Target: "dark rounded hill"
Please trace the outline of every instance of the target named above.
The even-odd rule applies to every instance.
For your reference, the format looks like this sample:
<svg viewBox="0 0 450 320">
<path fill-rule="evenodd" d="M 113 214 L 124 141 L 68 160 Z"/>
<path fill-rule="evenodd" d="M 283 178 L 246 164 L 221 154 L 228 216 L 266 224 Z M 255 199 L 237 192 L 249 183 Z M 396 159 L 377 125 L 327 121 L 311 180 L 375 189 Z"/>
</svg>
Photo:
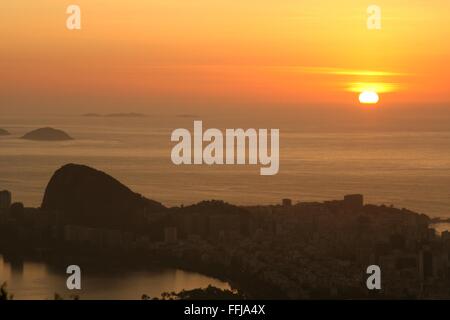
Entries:
<svg viewBox="0 0 450 320">
<path fill-rule="evenodd" d="M 176 211 L 182 212 L 185 214 L 190 214 L 194 213 L 199 214 L 208 214 L 206 215 L 215 214 L 240 215 L 244 215 L 244 216 L 248 215 L 248 211 L 245 209 L 228 203 L 221 200 L 206 200 L 198 203 L 180 208 L 179 207 L 171 208 L 171 211 L 178 212 Z"/>
<path fill-rule="evenodd" d="M 44 128 L 40 128 L 27 133 L 23 136 L 22 135 L 22 139 L 32 140 L 49 141 L 57 141 L 72 140 L 74 139 L 65 132 L 61 130 L 52 128 L 50 127 L 46 127 Z"/>
<path fill-rule="evenodd" d="M 10 135 L 10 134 L 7 130 L 0 128 L 0 136 L 3 136 Z"/>
<path fill-rule="evenodd" d="M 149 214 L 161 212 L 166 209 L 161 203 L 147 199 L 139 194 L 134 192 L 114 178 L 105 173 L 84 165 L 72 164 L 67 164 L 56 171 L 51 178 L 47 186 L 41 207 L 44 210 L 57 212 L 64 222 L 82 225 L 99 227 L 123 229 L 135 229 L 146 222 Z"/>
</svg>

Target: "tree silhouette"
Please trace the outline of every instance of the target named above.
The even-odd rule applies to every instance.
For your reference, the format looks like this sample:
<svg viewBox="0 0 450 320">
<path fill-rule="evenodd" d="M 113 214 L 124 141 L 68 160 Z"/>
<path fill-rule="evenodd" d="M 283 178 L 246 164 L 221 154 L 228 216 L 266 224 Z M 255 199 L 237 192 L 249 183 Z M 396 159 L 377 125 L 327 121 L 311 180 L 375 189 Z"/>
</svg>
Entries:
<svg viewBox="0 0 450 320">
<path fill-rule="evenodd" d="M 13 300 L 13 295 L 8 293 L 7 288 L 7 283 L 5 282 L 1 285 L 0 290 L 0 301 L 11 300 Z"/>
<path fill-rule="evenodd" d="M 165 292 L 161 293 L 161 299 L 164 300 L 226 300 L 245 299 L 245 296 L 240 292 L 235 292 L 226 289 L 224 290 L 210 285 L 206 288 L 198 288 L 190 290 L 183 290 L 177 293 L 175 292 Z M 150 300 L 150 298 L 147 294 L 142 295 L 142 300 Z"/>
</svg>

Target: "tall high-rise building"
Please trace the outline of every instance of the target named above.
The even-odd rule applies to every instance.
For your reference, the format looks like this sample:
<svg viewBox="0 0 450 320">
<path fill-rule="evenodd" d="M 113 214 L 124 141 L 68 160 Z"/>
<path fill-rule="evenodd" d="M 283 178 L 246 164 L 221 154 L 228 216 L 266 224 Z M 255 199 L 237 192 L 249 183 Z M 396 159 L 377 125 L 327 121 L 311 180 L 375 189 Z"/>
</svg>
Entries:
<svg viewBox="0 0 450 320">
<path fill-rule="evenodd" d="M 11 194 L 9 191 L 5 190 L 1 191 L 0 192 L 0 210 L 9 209 L 11 205 Z"/>
<path fill-rule="evenodd" d="M 344 198 L 344 208 L 351 211 L 360 210 L 363 206 L 364 204 L 363 195 L 359 194 L 353 194 L 349 195 L 345 195 Z"/>
<path fill-rule="evenodd" d="M 164 230 L 164 242 L 167 243 L 176 243 L 177 241 L 177 228 L 175 227 L 166 227 Z"/>
<path fill-rule="evenodd" d="M 434 276 L 434 270 L 433 266 L 434 262 L 432 251 L 428 249 L 424 249 L 420 251 L 419 256 L 419 276 L 422 281 L 430 278 Z"/>
</svg>

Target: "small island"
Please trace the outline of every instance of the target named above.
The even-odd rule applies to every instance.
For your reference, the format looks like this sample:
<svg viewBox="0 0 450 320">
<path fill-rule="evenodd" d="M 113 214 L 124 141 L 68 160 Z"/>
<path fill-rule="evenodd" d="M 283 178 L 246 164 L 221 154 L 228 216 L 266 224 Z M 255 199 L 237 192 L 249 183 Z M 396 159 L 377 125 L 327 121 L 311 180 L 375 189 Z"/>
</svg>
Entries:
<svg viewBox="0 0 450 320">
<path fill-rule="evenodd" d="M 105 117 L 109 117 L 126 118 L 142 118 L 147 116 L 144 114 L 131 112 L 129 113 L 116 113 L 106 114 Z"/>
<path fill-rule="evenodd" d="M 131 112 L 129 113 L 116 113 L 104 114 L 92 113 L 88 113 L 81 115 L 84 117 L 97 117 L 116 118 L 142 118 L 147 116 L 144 114 Z"/>
<path fill-rule="evenodd" d="M 44 128 L 40 128 L 27 133 L 23 136 L 22 135 L 22 139 L 30 140 L 45 141 L 59 141 L 72 140 L 74 139 L 65 132 L 61 130 L 52 128 L 50 127 L 46 127 Z"/>
<path fill-rule="evenodd" d="M 0 136 L 3 136 L 10 135 L 10 134 L 7 130 L 0 128 Z"/>
<path fill-rule="evenodd" d="M 176 116 L 176 117 L 181 118 L 200 118 L 200 116 L 193 114 L 179 114 L 177 115 Z"/>
<path fill-rule="evenodd" d="M 101 117 L 102 115 L 95 113 L 87 113 L 82 115 L 84 117 Z"/>
</svg>

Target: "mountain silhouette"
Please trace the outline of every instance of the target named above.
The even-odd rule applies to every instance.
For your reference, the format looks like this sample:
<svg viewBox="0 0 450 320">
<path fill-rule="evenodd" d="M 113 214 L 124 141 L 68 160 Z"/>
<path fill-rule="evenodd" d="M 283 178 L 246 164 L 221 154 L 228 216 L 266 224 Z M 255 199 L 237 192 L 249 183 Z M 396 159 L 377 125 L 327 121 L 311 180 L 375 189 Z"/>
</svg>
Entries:
<svg viewBox="0 0 450 320">
<path fill-rule="evenodd" d="M 56 171 L 51 178 L 46 188 L 41 207 L 45 211 L 57 212 L 64 222 L 82 225 L 123 229 L 134 229 L 145 223 L 149 215 L 167 210 L 161 203 L 148 199 L 133 191 L 109 175 L 103 172 L 84 165 L 72 164 L 67 164 Z"/>
<path fill-rule="evenodd" d="M 73 140 L 73 138 L 71 137 L 66 133 L 64 131 L 48 127 L 44 127 L 46 128 L 40 128 L 27 133 L 23 136 L 22 135 L 22 139 L 32 140 L 53 141 Z"/>
<path fill-rule="evenodd" d="M 0 128 L 0 136 L 7 135 L 11 134 L 6 130 L 1 128 Z"/>
</svg>

